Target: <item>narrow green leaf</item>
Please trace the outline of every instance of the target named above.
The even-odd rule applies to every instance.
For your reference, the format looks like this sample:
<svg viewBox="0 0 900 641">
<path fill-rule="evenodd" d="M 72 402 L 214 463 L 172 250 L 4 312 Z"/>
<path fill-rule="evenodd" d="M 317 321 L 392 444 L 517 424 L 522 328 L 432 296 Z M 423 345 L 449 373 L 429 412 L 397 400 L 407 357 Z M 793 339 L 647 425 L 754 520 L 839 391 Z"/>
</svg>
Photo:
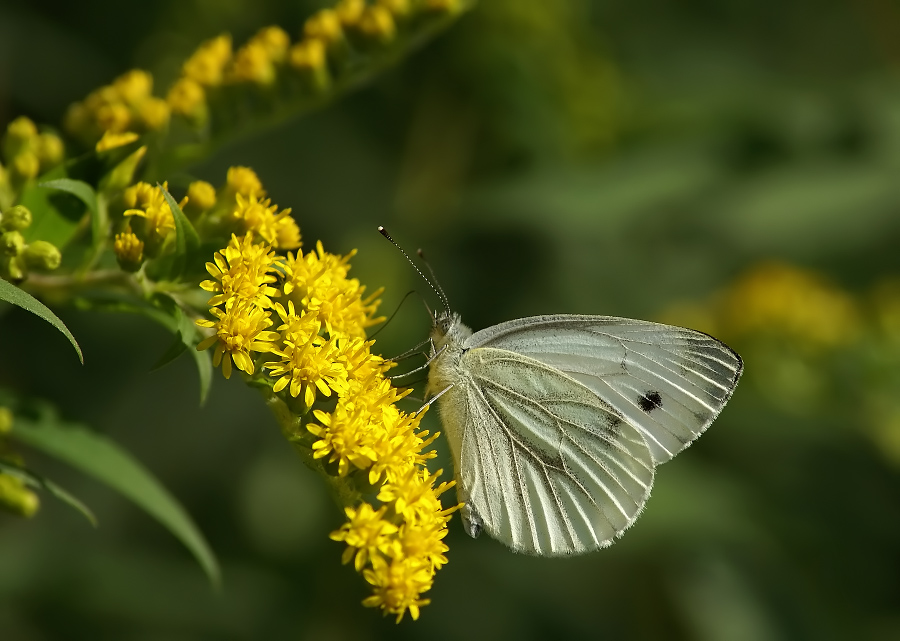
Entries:
<svg viewBox="0 0 900 641">
<path fill-rule="evenodd" d="M 176 229 L 176 256 L 182 258 L 186 256 L 189 251 L 194 251 L 199 248 L 200 244 L 199 236 L 189 220 L 184 214 L 180 207 L 168 191 L 163 185 L 158 184 L 159 189 L 161 190 L 172 212 Z"/>
<path fill-rule="evenodd" d="M 187 348 L 180 332 L 179 332 L 164 354 L 160 357 L 152 367 L 150 371 L 155 371 L 163 367 L 176 359 L 187 350 Z"/>
<path fill-rule="evenodd" d="M 94 246 L 98 246 L 105 240 L 104 225 L 100 212 L 97 195 L 92 186 L 85 182 L 68 178 L 61 178 L 45 181 L 38 184 L 39 187 L 67 192 L 79 198 L 88 208 L 91 214 L 92 241 Z"/>
<path fill-rule="evenodd" d="M 74 337 L 65 325 L 52 311 L 31 295 L 0 277 L 0 299 L 20 307 L 40 317 L 52 325 L 67 337 L 75 349 L 82 364 L 83 364 L 83 355 L 80 347 Z"/>
<path fill-rule="evenodd" d="M 155 297 L 153 304 L 112 293 L 106 292 L 101 296 L 94 294 L 89 298 L 80 298 L 75 301 L 80 308 L 119 313 L 135 313 L 146 317 L 161 325 L 174 334 L 178 335 L 177 342 L 171 346 L 166 353 L 151 369 L 158 369 L 178 355 L 176 354 L 169 359 L 170 353 L 178 349 L 177 343 L 183 344 L 194 360 L 198 370 L 200 389 L 200 405 L 204 404 L 210 390 L 213 378 L 213 368 L 209 351 L 198 352 L 195 347 L 203 337 L 189 318 L 184 315 L 180 307 L 169 296 L 162 294 Z"/>
<path fill-rule="evenodd" d="M 214 368 L 213 368 L 210 350 L 199 351 L 195 348 L 188 347 L 188 350 L 192 355 L 198 370 L 199 381 L 200 385 L 200 402 L 201 406 L 205 404 L 211 387 Z"/>
<path fill-rule="evenodd" d="M 55 483 L 26 468 L 16 466 L 0 459 L 0 472 L 16 477 L 32 488 L 45 490 L 51 495 L 74 508 L 84 516 L 93 526 L 97 527 L 97 519 L 91 510 L 81 501 Z"/>
<path fill-rule="evenodd" d="M 147 469 L 129 453 L 108 438 L 77 425 L 61 423 L 51 412 L 45 412 L 36 422 L 17 417 L 10 437 L 60 459 L 109 486 L 131 500 L 162 524 L 192 552 L 214 586 L 219 587 L 220 572 L 217 560 L 204 537 L 183 507 Z"/>
</svg>

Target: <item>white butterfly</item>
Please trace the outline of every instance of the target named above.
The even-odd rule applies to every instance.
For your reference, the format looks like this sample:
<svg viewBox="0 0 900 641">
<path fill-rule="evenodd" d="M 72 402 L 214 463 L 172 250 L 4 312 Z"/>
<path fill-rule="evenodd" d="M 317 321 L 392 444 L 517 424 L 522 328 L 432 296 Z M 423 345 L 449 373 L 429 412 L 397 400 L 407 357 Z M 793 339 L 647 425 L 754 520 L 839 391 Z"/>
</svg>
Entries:
<svg viewBox="0 0 900 641">
<path fill-rule="evenodd" d="M 609 545 L 636 520 L 650 494 L 656 466 L 671 459 L 705 431 L 731 397 L 743 369 L 742 359 L 724 343 L 697 331 L 643 321 L 603 316 L 557 315 L 526 318 L 503 323 L 475 333 L 460 322 L 459 316 L 448 311 L 438 315 L 431 337 L 435 350 L 430 366 L 426 395 L 438 398 L 439 409 L 453 459 L 464 527 L 476 538 L 482 530 L 518 552 L 550 556 L 584 553 Z"/>
</svg>

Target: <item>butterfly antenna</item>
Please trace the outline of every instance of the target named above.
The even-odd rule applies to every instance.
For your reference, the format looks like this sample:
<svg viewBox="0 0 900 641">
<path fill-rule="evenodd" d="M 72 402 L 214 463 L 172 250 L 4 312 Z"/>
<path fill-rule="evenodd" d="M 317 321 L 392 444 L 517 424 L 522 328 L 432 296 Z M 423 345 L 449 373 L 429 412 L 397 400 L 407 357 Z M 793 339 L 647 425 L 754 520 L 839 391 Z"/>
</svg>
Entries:
<svg viewBox="0 0 900 641">
<path fill-rule="evenodd" d="M 417 254 L 425 265 L 441 301 L 444 307 L 445 311 L 449 312 L 450 308 L 448 299 L 435 274 L 422 249 L 421 248 L 417 250 Z"/>
<path fill-rule="evenodd" d="M 408 297 L 413 294 L 416 294 L 415 290 L 409 290 L 404 296 L 391 314 L 385 322 L 381 325 L 382 326 L 367 338 L 375 338 L 381 331 L 387 327 L 389 323 L 393 320 Z"/>
<path fill-rule="evenodd" d="M 378 226 L 377 231 L 394 245 L 404 256 L 417 272 L 429 286 L 438 296 L 447 311 L 449 311 L 449 305 L 446 297 L 442 289 L 426 276 L 412 260 L 405 250 L 394 240 L 383 226 Z M 434 275 L 429 265 L 428 270 Z"/>
</svg>

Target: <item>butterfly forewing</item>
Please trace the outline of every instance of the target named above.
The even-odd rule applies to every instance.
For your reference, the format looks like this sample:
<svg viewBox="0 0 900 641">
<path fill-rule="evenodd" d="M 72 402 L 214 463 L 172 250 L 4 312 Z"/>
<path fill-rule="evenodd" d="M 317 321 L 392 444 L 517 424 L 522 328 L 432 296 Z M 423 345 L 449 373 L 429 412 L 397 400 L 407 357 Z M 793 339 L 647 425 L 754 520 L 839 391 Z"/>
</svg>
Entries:
<svg viewBox="0 0 900 641">
<path fill-rule="evenodd" d="M 467 373 L 450 392 L 447 407 L 465 408 L 463 416 L 446 417 L 445 423 L 462 419 L 466 427 L 459 443 L 450 442 L 458 463 L 460 489 L 469 517 L 479 519 L 487 533 L 517 550 L 540 555 L 557 555 L 584 552 L 607 545 L 635 520 L 648 497 L 654 473 L 652 456 L 643 435 L 616 410 L 584 385 L 559 370 L 514 351 L 492 348 L 467 349 L 460 362 L 460 370 Z"/>
<path fill-rule="evenodd" d="M 741 358 L 723 343 L 701 332 L 643 321 L 601 316 L 556 315 L 521 319 L 494 326 L 473 334 L 465 342 L 465 348 L 497 348 L 532 358 L 581 382 L 618 415 L 641 431 L 649 446 L 656 464 L 668 461 L 700 435 L 716 417 L 730 397 L 742 372 Z"/>
</svg>

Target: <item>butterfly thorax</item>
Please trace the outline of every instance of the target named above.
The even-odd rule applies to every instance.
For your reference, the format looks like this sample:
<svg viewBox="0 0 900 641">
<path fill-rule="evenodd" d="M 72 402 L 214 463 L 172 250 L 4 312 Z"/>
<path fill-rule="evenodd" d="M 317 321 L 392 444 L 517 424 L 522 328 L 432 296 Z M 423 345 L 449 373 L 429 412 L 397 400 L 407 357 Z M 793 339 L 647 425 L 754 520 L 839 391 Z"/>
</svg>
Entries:
<svg viewBox="0 0 900 641">
<path fill-rule="evenodd" d="M 458 365 L 464 351 L 463 346 L 466 340 L 472 333 L 471 329 L 462 323 L 458 314 L 451 312 L 442 312 L 437 315 L 430 337 L 436 354 L 430 364 L 428 382 L 426 389 L 426 395 L 431 396 L 439 393 L 456 382 L 459 376 Z"/>
</svg>

